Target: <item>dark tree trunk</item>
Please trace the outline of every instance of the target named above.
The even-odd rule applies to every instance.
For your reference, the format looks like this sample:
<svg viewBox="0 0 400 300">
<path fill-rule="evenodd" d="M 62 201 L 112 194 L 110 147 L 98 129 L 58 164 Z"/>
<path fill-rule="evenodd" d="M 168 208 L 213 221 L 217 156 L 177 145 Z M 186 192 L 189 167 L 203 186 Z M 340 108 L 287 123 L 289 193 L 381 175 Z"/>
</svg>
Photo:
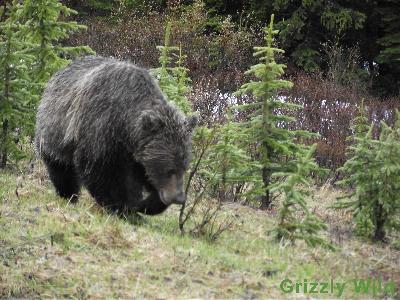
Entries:
<svg viewBox="0 0 400 300">
<path fill-rule="evenodd" d="M 383 227 L 384 222 L 380 222 L 382 223 L 378 226 L 378 224 L 377 224 L 374 235 L 374 240 L 377 241 L 384 241 L 385 237 L 386 236 L 385 231 Z"/>
<path fill-rule="evenodd" d="M 7 144 L 9 129 L 9 122 L 7 119 L 3 119 L 2 134 L 2 138 L 0 142 L 1 155 L 0 168 L 5 168 L 7 163 L 8 153 L 8 148 Z M 3 105 L 5 106 L 9 103 L 10 93 L 11 70 L 10 66 L 7 61 L 6 67 L 5 65 L 4 84 L 4 101 Z M 11 49 L 10 40 L 7 41 L 6 57 L 10 57 L 11 53 Z M 0 102 L 0 106 L 1 108 L 1 104 Z"/>
<path fill-rule="evenodd" d="M 0 16 L 0 22 L 2 22 L 6 19 L 7 13 L 7 5 L 11 4 L 11 1 L 9 0 L 0 0 L 0 4 L 3 8 L 2 14 Z"/>
<path fill-rule="evenodd" d="M 5 168 L 7 159 L 6 151 L 5 138 L 4 132 L 6 127 L 6 132 L 8 125 L 6 120 L 3 124 L 2 133 L 0 143 L 0 152 L 1 150 L 0 157 L 0 169 Z M 9 1 L 2 1 L 0 0 L 0 3 L 3 8 L 3 11 L 1 15 L 0 16 L 0 22 L 2 22 L 6 19 L 7 13 L 7 5 Z M 0 106 L 1 108 L 1 104 L 0 102 Z"/>
<path fill-rule="evenodd" d="M 265 195 L 262 196 L 261 200 L 261 204 L 260 209 L 269 209 L 271 205 L 272 200 L 271 197 L 268 187 L 270 185 L 271 171 L 269 168 L 265 167 L 262 170 L 262 174 L 263 182 L 265 190 Z"/>
<path fill-rule="evenodd" d="M 376 222 L 376 224 L 374 236 L 374 240 L 378 241 L 382 241 L 384 240 L 386 235 L 384 227 L 386 217 L 383 212 L 383 208 L 381 204 L 376 204 L 374 211 Z"/>
<path fill-rule="evenodd" d="M 0 169 L 4 169 L 6 167 L 7 161 L 7 155 L 8 157 L 7 148 L 7 144 L 8 126 L 8 122 L 6 119 L 3 123 L 2 134 L 2 138 L 1 143 L 2 147 L 0 165 Z"/>
</svg>

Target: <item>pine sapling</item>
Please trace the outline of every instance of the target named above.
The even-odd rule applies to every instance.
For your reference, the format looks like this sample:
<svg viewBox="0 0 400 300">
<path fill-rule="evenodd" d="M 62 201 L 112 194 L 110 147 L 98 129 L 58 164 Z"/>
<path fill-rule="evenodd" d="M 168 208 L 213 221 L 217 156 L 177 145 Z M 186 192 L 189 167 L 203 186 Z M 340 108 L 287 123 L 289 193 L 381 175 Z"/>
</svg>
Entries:
<svg viewBox="0 0 400 300">
<path fill-rule="evenodd" d="M 363 105 L 361 105 L 359 114 L 355 120 L 353 127 L 355 134 L 352 140 L 353 144 L 349 147 L 348 154 L 350 157 L 341 169 L 346 176 L 339 184 L 343 186 L 352 188 L 353 191 L 342 197 L 338 198 L 338 202 L 332 207 L 340 209 L 348 209 L 352 212 L 356 225 L 356 231 L 361 235 L 372 237 L 375 240 L 381 241 L 385 240 L 388 231 L 396 230 L 400 231 L 400 201 L 398 195 L 400 188 L 400 116 L 397 111 L 397 120 L 393 128 L 382 122 L 381 125 L 381 132 L 378 140 L 373 138 L 373 124 L 367 125 L 367 120 Z"/>
<path fill-rule="evenodd" d="M 72 33 L 87 27 L 79 24 L 75 21 L 68 21 L 64 20 L 71 15 L 77 14 L 77 12 L 67 7 L 57 0 L 26 0 L 19 6 L 19 12 L 21 19 L 25 20 L 26 28 L 24 35 L 25 39 L 31 43 L 31 47 L 30 52 L 37 58 L 37 62 L 34 67 L 36 81 L 45 84 L 53 73 L 63 67 L 69 62 L 68 58 L 74 58 L 82 54 L 93 54 L 94 52 L 87 46 L 63 46 L 60 42 L 68 37 Z"/>
<path fill-rule="evenodd" d="M 320 169 L 312 157 L 315 150 L 315 145 L 306 150 L 298 152 L 294 161 L 295 169 L 289 172 L 274 173 L 273 176 L 285 177 L 285 180 L 277 182 L 271 186 L 271 192 L 279 192 L 284 196 L 278 214 L 278 221 L 273 231 L 277 240 L 287 241 L 294 244 L 296 240 L 304 240 L 309 247 L 321 246 L 333 249 L 335 248 L 320 236 L 320 232 L 328 227 L 314 214 L 309 211 L 306 200 L 310 195 L 311 182 L 310 177 L 311 173 L 320 171 Z"/>
<path fill-rule="evenodd" d="M 246 132 L 238 127 L 239 124 L 232 121 L 231 109 L 227 110 L 227 122 L 223 125 L 219 126 L 215 134 L 215 143 L 211 145 L 204 163 L 205 167 L 201 169 L 200 173 L 208 179 L 216 188 L 219 192 L 219 200 L 227 200 L 228 189 L 233 190 L 237 184 L 241 185 L 254 180 L 258 177 L 253 176 L 254 170 L 260 171 L 260 166 L 257 161 L 252 161 L 251 157 L 247 154 L 241 142 L 249 139 Z"/>
<path fill-rule="evenodd" d="M 276 238 L 280 240 L 290 241 L 292 244 L 297 240 L 304 240 L 309 247 L 321 246 L 332 249 L 335 248 L 320 236 L 320 231 L 328 228 L 317 216 L 309 211 L 306 200 L 310 195 L 309 191 L 312 184 L 310 177 L 311 172 L 318 172 L 321 170 L 312 157 L 315 150 L 315 144 L 307 150 L 297 153 L 295 161 L 295 168 L 292 172 L 275 173 L 274 176 L 286 177 L 284 181 L 280 181 L 271 186 L 272 191 L 280 192 L 284 195 L 278 215 L 278 222 L 274 230 Z"/>
<path fill-rule="evenodd" d="M 275 60 L 275 55 L 285 52 L 282 50 L 274 47 L 274 36 L 278 33 L 273 28 L 274 15 L 272 15 L 269 26 L 264 29 L 266 36 L 265 35 L 266 46 L 260 47 L 254 47 L 255 51 L 254 56 L 259 57 L 260 63 L 253 66 L 245 73 L 253 76 L 257 80 L 252 80 L 242 86 L 236 95 L 249 94 L 254 96 L 256 102 L 240 106 L 240 109 L 253 109 L 250 121 L 246 123 L 249 133 L 250 139 L 248 140 L 249 144 L 257 145 L 257 149 L 259 153 L 258 158 L 259 162 L 262 166 L 261 174 L 263 185 L 261 189 L 255 184 L 254 193 L 261 195 L 261 208 L 270 208 L 272 201 L 272 197 L 270 186 L 277 177 L 272 175 L 277 172 L 285 172 L 294 166 L 289 161 L 303 146 L 298 143 L 297 139 L 301 137 L 305 138 L 313 136 L 308 132 L 298 130 L 293 132 L 287 128 L 288 124 L 296 119 L 285 114 L 289 111 L 302 107 L 289 102 L 287 98 L 283 98 L 278 95 L 279 90 L 291 88 L 293 84 L 289 81 L 280 78 L 284 73 L 285 64 L 278 64 Z"/>
<path fill-rule="evenodd" d="M 22 136 L 28 136 L 32 134 L 37 103 L 38 103 L 45 83 L 53 73 L 67 63 L 68 59 L 85 52 L 94 53 L 87 47 L 65 47 L 61 45 L 60 41 L 68 37 L 70 33 L 83 27 L 75 22 L 61 21 L 61 18 L 66 17 L 75 12 L 56 0 L 37 0 L 18 1 L 14 0 L 2 6 L 0 29 L 0 74 L 4 81 L 0 86 L 0 118 L 1 128 L 0 145 L 1 151 L 0 168 L 5 166 L 10 153 L 17 158 L 23 157 L 23 153 L 19 151 L 15 141 L 11 141 L 11 134 L 17 135 L 16 141 Z"/>
<path fill-rule="evenodd" d="M 182 47 L 172 46 L 170 45 L 171 23 L 168 23 L 166 29 L 164 45 L 162 46 L 157 46 L 157 48 L 160 52 L 160 56 L 159 61 L 161 66 L 159 68 L 152 70 L 158 80 L 160 87 L 167 97 L 167 99 L 171 101 L 186 114 L 190 114 L 192 110 L 190 102 L 187 97 L 190 90 L 189 85 L 191 81 L 188 75 L 188 69 L 184 65 L 185 57 L 182 52 Z"/>
</svg>

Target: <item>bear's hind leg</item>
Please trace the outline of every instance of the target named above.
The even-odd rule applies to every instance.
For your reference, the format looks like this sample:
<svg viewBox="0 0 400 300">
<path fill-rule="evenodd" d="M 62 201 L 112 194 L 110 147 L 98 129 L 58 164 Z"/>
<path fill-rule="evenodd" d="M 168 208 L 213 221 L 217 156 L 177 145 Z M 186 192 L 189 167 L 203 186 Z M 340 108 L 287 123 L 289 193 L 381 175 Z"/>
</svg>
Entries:
<svg viewBox="0 0 400 300">
<path fill-rule="evenodd" d="M 80 191 L 81 186 L 77 175 L 73 166 L 70 166 L 58 161 L 51 160 L 47 158 L 44 158 L 44 161 L 48 170 L 49 176 L 55 188 L 58 195 L 64 198 L 69 199 L 71 203 L 76 203 L 78 199 L 78 195 Z"/>
</svg>

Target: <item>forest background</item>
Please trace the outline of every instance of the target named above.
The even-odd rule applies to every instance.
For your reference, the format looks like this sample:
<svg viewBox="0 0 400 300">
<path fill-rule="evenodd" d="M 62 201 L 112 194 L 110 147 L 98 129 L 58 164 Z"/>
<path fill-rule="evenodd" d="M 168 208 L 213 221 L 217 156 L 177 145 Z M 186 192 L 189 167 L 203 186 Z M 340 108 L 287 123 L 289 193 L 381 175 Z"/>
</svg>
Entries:
<svg viewBox="0 0 400 300">
<path fill-rule="evenodd" d="M 202 123 L 224 122 L 225 109 L 232 99 L 231 95 L 246 81 L 245 71 L 256 61 L 252 54 L 254 45 L 262 45 L 263 37 L 262 28 L 268 23 L 271 13 L 275 14 L 275 28 L 280 31 L 276 45 L 286 51 L 277 60 L 286 64 L 285 77 L 294 83 L 293 89 L 281 92 L 294 102 L 305 106 L 298 113 L 295 127 L 320 133 L 321 137 L 317 144 L 316 157 L 320 165 L 335 170 L 345 162 L 346 137 L 351 134 L 350 121 L 357 111 L 357 105 L 363 98 L 367 105 L 369 118 L 377 124 L 383 120 L 392 124 L 394 120 L 393 108 L 398 106 L 398 97 L 400 90 L 400 7 L 395 0 L 377 1 L 338 1 L 324 0 L 302 1 L 270 0 L 230 1 L 217 0 L 195 1 L 132 1 L 75 1 L 71 0 L 64 3 L 79 12 L 78 21 L 88 26 L 87 30 L 73 36 L 67 43 L 74 45 L 88 45 L 100 55 L 128 59 L 143 67 L 153 68 L 157 66 L 159 54 L 156 47 L 163 44 L 166 22 L 172 21 L 171 45 L 181 45 L 186 58 L 185 65 L 189 71 L 192 89 L 189 97 L 194 106 L 194 110 L 200 112 Z"/>
</svg>

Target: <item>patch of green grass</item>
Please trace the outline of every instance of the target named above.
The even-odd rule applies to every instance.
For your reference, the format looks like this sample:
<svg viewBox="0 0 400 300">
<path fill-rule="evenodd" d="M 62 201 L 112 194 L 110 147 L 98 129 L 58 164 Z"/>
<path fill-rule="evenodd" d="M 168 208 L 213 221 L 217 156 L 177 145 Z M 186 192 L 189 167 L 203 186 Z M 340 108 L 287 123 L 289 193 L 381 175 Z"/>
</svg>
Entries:
<svg viewBox="0 0 400 300">
<path fill-rule="evenodd" d="M 384 281 L 391 280 L 400 286 L 400 252 L 390 245 L 372 244 L 352 236 L 348 214 L 325 209 L 339 192 L 331 189 L 318 189 L 314 202 L 310 203 L 330 227 L 326 237 L 341 245 L 335 253 L 320 248 L 311 249 L 300 243 L 293 247 L 275 242 L 268 234 L 275 219 L 274 212 L 264 212 L 233 204 L 226 204 L 222 209 L 235 219 L 231 229 L 223 233 L 217 241 L 212 243 L 201 237 L 181 236 L 178 226 L 178 207 L 171 207 L 165 214 L 155 217 L 146 217 L 136 223 L 111 215 L 95 204 L 85 191 L 77 205 L 70 204 L 55 195 L 48 181 L 40 182 L 40 176 L 31 175 L 22 179 L 9 173 L 2 172 L 0 179 L 0 298 L 71 298 L 75 299 L 146 298 L 287 298 L 294 297 L 337 298 L 335 294 L 326 294 L 282 293 L 279 286 L 283 279 L 288 278 L 294 281 L 308 280 L 346 282 L 348 286 L 342 298 L 371 298 L 372 294 L 357 294 L 351 287 L 353 278 L 383 277 Z"/>
</svg>

